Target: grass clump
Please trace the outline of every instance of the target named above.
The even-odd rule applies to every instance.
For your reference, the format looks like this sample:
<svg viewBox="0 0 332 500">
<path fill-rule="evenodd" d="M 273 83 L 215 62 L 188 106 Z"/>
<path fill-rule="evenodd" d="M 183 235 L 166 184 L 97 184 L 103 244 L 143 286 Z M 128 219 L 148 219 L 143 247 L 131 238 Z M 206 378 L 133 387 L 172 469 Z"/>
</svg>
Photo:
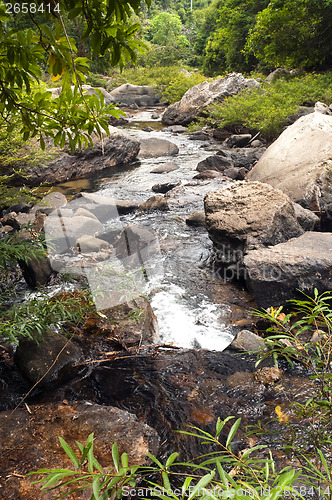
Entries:
<svg viewBox="0 0 332 500">
<path fill-rule="evenodd" d="M 307 74 L 303 76 L 286 79 L 280 79 L 272 83 L 262 82 L 260 88 L 247 89 L 239 94 L 226 98 L 221 104 L 214 104 L 208 108 L 209 116 L 202 119 L 200 123 L 207 124 L 216 128 L 244 126 L 255 131 L 260 132 L 262 137 L 268 141 L 273 140 L 279 135 L 286 123 L 288 117 L 298 112 L 301 106 L 313 106 L 316 101 L 322 101 L 328 104 L 332 102 L 332 71 L 324 74 Z"/>
</svg>

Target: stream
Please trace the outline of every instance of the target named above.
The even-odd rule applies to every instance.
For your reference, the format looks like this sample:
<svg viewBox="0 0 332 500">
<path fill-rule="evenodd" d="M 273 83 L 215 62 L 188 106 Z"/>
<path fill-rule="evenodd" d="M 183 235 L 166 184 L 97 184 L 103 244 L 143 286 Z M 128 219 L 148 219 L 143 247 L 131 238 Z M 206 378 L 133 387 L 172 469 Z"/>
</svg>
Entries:
<svg viewBox="0 0 332 500">
<path fill-rule="evenodd" d="M 36 498 L 42 500 L 46 498 L 23 479 L 25 474 L 40 467 L 58 466 L 58 433 L 73 441 L 82 440 L 97 429 L 97 438 L 110 429 L 103 441 L 106 447 L 113 438 L 112 420 L 107 417 L 109 411 L 121 411 L 135 419 L 133 429 L 146 424 L 157 434 L 155 453 L 164 460 L 172 451 L 179 451 L 183 460 L 189 460 L 206 450 L 198 440 L 173 431 L 188 430 L 189 424 L 214 434 L 217 418 L 225 419 L 230 416 L 243 419 L 234 446 L 235 451 L 255 445 L 258 437 L 249 438 L 243 431 L 246 425 L 253 426 L 262 422 L 269 426 L 270 433 L 263 437 L 263 443 L 272 447 L 279 469 L 290 463 L 281 451 L 279 424 L 274 411 L 277 405 L 291 414 L 291 402 L 303 402 L 311 396 L 314 386 L 300 366 L 295 365 L 292 371 L 286 364 L 281 366 L 283 370 L 273 383 L 254 376 L 256 355 L 235 351 L 229 345 L 238 331 L 253 328 L 249 310 L 256 306 L 251 296 L 240 283 L 226 282 L 212 272 L 208 262 L 212 244 L 204 227 L 188 226 L 185 219 L 194 212 L 202 212 L 204 195 L 229 183 L 223 179 L 195 180 L 197 163 L 218 150 L 218 144 L 213 141 L 190 140 L 190 136 L 173 133 L 163 129 L 160 120 L 151 120 L 151 110 L 136 111 L 125 128 L 127 133 L 140 140 L 157 137 L 169 140 L 180 148 L 176 157 L 140 158 L 133 164 L 104 170 L 96 176 L 58 184 L 53 188 L 70 198 L 82 191 L 117 199 L 142 203 L 155 194 L 151 187 L 156 184 L 182 182 L 167 198 L 170 211 L 135 212 L 104 221 L 104 228 L 120 230 L 130 223 L 147 229 L 158 237 L 160 250 L 154 257 L 158 271 L 149 279 L 143 292 L 148 298 L 158 322 L 160 345 L 141 345 L 134 351 L 120 351 L 120 357 L 103 359 L 111 347 L 99 334 L 84 337 L 80 332 L 73 340 L 74 348 L 83 352 L 70 358 L 59 377 L 33 387 L 16 366 L 12 354 L 4 350 L 0 362 L 0 429 L 2 421 L 2 439 L 6 442 L 1 460 L 5 499 L 11 500 Z M 52 295 L 71 288 L 57 279 L 45 288 Z M 171 161 L 180 167 L 170 173 L 156 174 L 150 171 Z M 22 283 L 19 296 L 32 297 Z M 221 435 L 224 439 L 231 428 L 228 423 Z M 44 342 L 44 356 L 48 356 L 48 343 Z M 34 343 L 29 349 L 33 357 L 36 347 Z M 132 431 L 123 422 L 121 430 Z M 127 446 L 132 448 L 129 434 Z M 268 361 L 260 365 L 269 368 Z M 107 450 L 105 467 L 110 454 Z M 13 467 L 20 476 L 12 474 Z M 143 131 L 150 126 L 154 131 Z"/>
<path fill-rule="evenodd" d="M 189 139 L 187 135 L 173 133 L 162 128 L 161 121 L 151 120 L 151 111 L 138 111 L 125 127 L 126 132 L 139 140 L 157 137 L 171 141 L 179 147 L 179 155 L 172 157 L 146 158 L 131 166 L 117 169 L 112 168 L 108 176 L 106 170 L 96 178 L 64 183 L 55 187 L 66 195 L 74 194 L 79 190 L 89 191 L 105 196 L 128 200 L 142 203 L 155 194 L 151 188 L 155 183 L 180 182 L 185 187 L 189 186 L 189 195 L 171 202 L 171 210 L 166 212 L 135 213 L 120 217 L 122 226 L 132 222 L 146 228 L 157 236 L 161 249 L 159 265 L 163 267 L 163 272 L 150 283 L 147 291 L 153 309 L 158 321 L 160 338 L 164 342 L 187 348 L 203 348 L 211 350 L 223 351 L 233 339 L 235 331 L 231 323 L 243 318 L 241 308 L 251 303 L 250 295 L 236 285 L 221 283 L 219 279 L 214 277 L 212 272 L 206 264 L 212 245 L 204 228 L 194 228 L 186 225 L 185 220 L 192 212 L 203 212 L 203 197 L 207 192 L 221 187 L 217 181 L 193 181 L 196 170 L 197 163 L 213 153 L 217 148 L 217 143 Z M 150 173 L 152 169 L 173 161 L 179 166 L 178 170 L 161 174 Z M 151 132 L 144 132 L 145 127 L 154 128 Z M 219 285 L 223 290 L 217 291 Z"/>
</svg>

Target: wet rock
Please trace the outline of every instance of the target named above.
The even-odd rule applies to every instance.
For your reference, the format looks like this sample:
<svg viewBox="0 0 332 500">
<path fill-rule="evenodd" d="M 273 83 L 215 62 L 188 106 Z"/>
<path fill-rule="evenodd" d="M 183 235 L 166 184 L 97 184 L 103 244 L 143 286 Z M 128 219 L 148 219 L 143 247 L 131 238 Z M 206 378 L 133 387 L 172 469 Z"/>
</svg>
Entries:
<svg viewBox="0 0 332 500">
<path fill-rule="evenodd" d="M 7 214 L 1 219 L 1 223 L 5 226 L 10 226 L 12 229 L 19 230 L 20 226 L 20 224 L 17 219 L 17 215 L 15 212 L 11 212 Z"/>
<path fill-rule="evenodd" d="M 198 172 L 202 172 L 206 170 L 210 170 L 208 171 L 215 170 L 221 172 L 222 172 L 227 168 L 235 166 L 232 160 L 229 156 L 225 154 L 224 156 L 218 155 L 210 156 L 198 163 L 196 169 Z"/>
<path fill-rule="evenodd" d="M 248 330 L 241 330 L 236 336 L 232 342 L 231 346 L 237 349 L 245 351 L 257 351 L 265 348 L 265 344 L 261 337 Z"/>
<path fill-rule="evenodd" d="M 321 293 L 332 289 L 332 259 L 331 255 L 332 233 L 306 232 L 301 236 L 279 244 L 273 247 L 249 251 L 244 258 L 247 285 L 259 306 L 266 307 L 271 305 L 284 303 L 288 299 L 296 298 L 299 294 L 298 289 L 312 295 L 315 287 Z"/>
<path fill-rule="evenodd" d="M 29 287 L 35 289 L 43 286 L 47 284 L 54 273 L 54 269 L 53 269 L 49 260 L 46 254 L 44 258 L 32 258 L 27 262 L 18 259 L 18 263 L 21 269 L 24 278 Z"/>
<path fill-rule="evenodd" d="M 219 178 L 224 178 L 223 173 L 215 170 L 205 170 L 201 172 L 193 177 L 193 179 L 204 180 Z"/>
<path fill-rule="evenodd" d="M 155 112 L 151 114 L 151 119 L 156 120 L 158 120 L 160 117 L 161 116 L 157 113 Z"/>
<path fill-rule="evenodd" d="M 223 175 L 233 180 L 243 180 L 245 176 L 245 174 L 243 174 L 243 171 L 237 168 L 233 167 L 229 167 L 224 170 Z"/>
<path fill-rule="evenodd" d="M 331 168 L 332 162 L 332 116 L 324 115 L 320 113 L 313 113 L 301 118 L 283 132 L 275 142 L 271 145 L 248 175 L 248 179 L 265 182 L 289 195 L 292 200 L 309 209 L 321 216 L 321 227 L 325 230 L 329 230 L 332 226 L 332 172 Z"/>
<path fill-rule="evenodd" d="M 116 116 L 108 115 L 107 117 L 107 121 L 111 126 L 116 127 L 117 127 L 129 124 L 129 120 L 123 116 L 119 116 L 119 118 L 114 117 Z"/>
<path fill-rule="evenodd" d="M 263 142 L 257 139 L 251 142 L 251 147 L 256 148 L 260 148 L 264 146 Z"/>
<path fill-rule="evenodd" d="M 143 158 L 153 158 L 163 156 L 174 156 L 178 154 L 179 150 L 177 145 L 165 139 L 160 139 L 154 137 L 150 139 L 141 139 L 141 144 L 139 156 Z"/>
<path fill-rule="evenodd" d="M 131 200 L 120 200 L 116 198 L 106 196 L 92 193 L 81 192 L 77 200 L 71 201 L 69 205 L 75 207 L 75 201 L 78 206 L 83 206 L 96 216 L 102 223 L 118 217 L 118 215 L 124 215 L 133 212 L 138 209 L 139 203 Z"/>
<path fill-rule="evenodd" d="M 178 182 L 172 182 L 161 184 L 156 184 L 153 186 L 152 187 L 152 191 L 159 193 L 165 194 L 166 193 L 177 186 L 181 184 L 180 181 Z"/>
<path fill-rule="evenodd" d="M 20 213 L 28 213 L 31 209 L 33 205 L 32 204 L 32 203 L 23 202 L 15 205 L 13 205 L 4 211 L 3 214 L 6 214 L 11 212 Z"/>
<path fill-rule="evenodd" d="M 247 146 L 249 142 L 252 138 L 252 134 L 239 134 L 237 135 L 232 135 L 224 141 L 223 145 L 230 148 L 235 147 L 243 147 Z"/>
<path fill-rule="evenodd" d="M 208 133 L 201 130 L 198 131 L 194 132 L 193 132 L 189 134 L 188 135 L 189 140 L 196 140 L 205 141 L 210 140 L 210 137 Z"/>
<path fill-rule="evenodd" d="M 190 226 L 200 226 L 205 227 L 205 213 L 203 212 L 195 212 L 190 215 L 190 216 L 186 218 L 186 224 Z"/>
<path fill-rule="evenodd" d="M 94 315 L 87 319 L 83 328 L 90 335 L 105 337 L 121 350 L 140 345 L 155 343 L 158 339 L 158 323 L 148 300 L 142 297 L 139 297 L 134 300 L 103 310 L 102 316 Z M 96 356 L 101 357 L 96 348 Z M 95 342 L 99 341 L 94 338 Z"/>
<path fill-rule="evenodd" d="M 282 370 L 276 367 L 263 367 L 255 372 L 254 374 L 254 378 L 259 382 L 265 385 L 272 384 L 277 382 L 282 378 L 283 374 Z"/>
<path fill-rule="evenodd" d="M 245 79 L 241 73 L 231 73 L 225 77 L 209 82 L 204 82 L 189 89 L 185 94 L 180 101 L 168 107 L 162 117 L 162 122 L 168 125 L 178 124 L 185 125 L 191 122 L 203 112 L 207 106 L 216 101 L 221 102 L 225 97 L 239 93 L 246 88 L 259 87 L 259 83 L 253 79 Z"/>
<path fill-rule="evenodd" d="M 243 167 L 248 170 L 252 168 L 262 156 L 266 150 L 266 148 L 244 148 L 246 147 L 238 148 L 234 147 L 234 148 L 227 150 L 227 154 L 231 157 L 235 167 L 239 168 Z M 220 152 L 216 153 L 220 155 Z"/>
<path fill-rule="evenodd" d="M 165 211 L 169 210 L 169 207 L 167 201 L 164 196 L 160 195 L 155 195 L 157 196 L 153 196 L 140 206 L 139 209 L 140 211 L 145 212 L 155 210 Z"/>
<path fill-rule="evenodd" d="M 87 253 L 98 252 L 102 250 L 103 249 L 109 249 L 111 248 L 109 243 L 103 240 L 90 235 L 84 235 L 77 239 L 77 246 L 78 246 L 81 253 Z"/>
<path fill-rule="evenodd" d="M 227 265 L 241 263 L 245 252 L 250 248 L 278 244 L 296 236 L 300 236 L 304 231 L 298 222 L 295 213 L 293 204 L 287 195 L 278 190 L 275 190 L 266 184 L 260 183 L 250 183 L 239 181 L 229 186 L 208 194 L 204 201 L 205 205 L 206 221 L 209 236 L 212 241 L 217 252 L 216 258 L 220 265 Z"/>
<path fill-rule="evenodd" d="M 292 204 L 294 205 L 295 215 L 299 223 L 304 230 L 305 231 L 311 231 L 318 228 L 320 220 L 318 216 L 313 213 L 312 211 L 304 208 L 300 205 L 297 203 Z"/>
<path fill-rule="evenodd" d="M 230 136 L 229 130 L 216 128 L 212 130 L 212 137 L 217 140 L 217 141 L 222 142 L 228 137 Z"/>
<path fill-rule="evenodd" d="M 151 127 L 145 127 L 141 129 L 144 131 L 147 132 L 152 132 L 155 130 Z"/>
<path fill-rule="evenodd" d="M 167 127 L 165 130 L 169 132 L 176 133 L 184 133 L 188 131 L 189 130 L 185 127 L 181 125 L 174 125 Z"/>
<path fill-rule="evenodd" d="M 0 229 L 1 233 L 5 235 L 10 233 L 14 231 L 14 228 L 13 227 L 8 225 L 3 225 L 5 226 L 1 226 Z"/>
<path fill-rule="evenodd" d="M 14 360 L 19 369 L 32 385 L 37 383 L 41 378 L 39 385 L 44 386 L 52 383 L 58 383 L 75 375 L 76 371 L 71 367 L 81 360 L 81 351 L 74 343 L 63 336 L 54 332 L 49 331 L 44 333 L 42 338 L 37 341 L 29 338 L 25 338 L 21 339 L 16 351 Z"/>
<path fill-rule="evenodd" d="M 133 415 L 120 409 L 107 406 L 88 403 L 75 403 L 71 404 L 57 403 L 49 403 L 44 405 L 30 405 L 30 414 L 23 408 L 17 409 L 14 413 L 6 412 L 0 412 L 0 441 L 3 448 L 1 473 L 1 496 L 7 500 L 36 500 L 55 499 L 59 493 L 53 492 L 45 493 L 40 490 L 40 485 L 33 485 L 32 481 L 36 479 L 26 477 L 27 473 L 44 468 L 65 468 L 70 469 L 74 466 L 59 443 L 59 435 L 78 453 L 78 449 L 75 441 L 85 443 L 89 434 L 94 433 L 94 453 L 102 467 L 109 467 L 113 443 L 117 442 L 120 456 L 124 452 L 128 453 L 129 465 L 148 465 L 147 453 L 158 454 L 159 439 L 155 430 L 141 422 Z M 91 497 L 91 490 L 86 495 L 82 491 L 70 496 L 74 499 L 84 500 Z"/>
<path fill-rule="evenodd" d="M 135 254 L 139 251 L 144 258 L 150 255 L 154 255 L 158 249 L 158 243 L 156 235 L 144 227 L 142 227 L 132 224 L 130 224 L 123 230 L 114 242 L 114 247 L 118 258 L 123 259 Z"/>
<path fill-rule="evenodd" d="M 43 182 L 54 184 L 95 174 L 97 172 L 107 168 L 131 162 L 137 157 L 139 150 L 139 142 L 124 132 L 110 126 L 110 137 L 105 136 L 102 141 L 94 137 L 94 146 L 93 151 L 90 147 L 78 153 L 62 153 L 55 159 L 51 161 L 47 166 L 43 165 L 29 168 L 26 173 L 27 177 L 23 179 L 19 174 L 16 174 L 14 180 L 18 184 L 24 181 L 27 185 L 38 185 Z"/>
<path fill-rule="evenodd" d="M 165 173 L 169 173 L 171 172 L 179 169 L 179 167 L 176 163 L 172 162 L 170 162 L 165 164 L 164 164 L 157 167 L 150 172 L 151 173 L 161 174 Z"/>
<path fill-rule="evenodd" d="M 111 91 L 110 95 L 114 102 L 120 105 L 130 107 L 134 105 L 137 107 L 149 107 L 159 103 L 160 99 L 160 95 L 153 86 L 139 86 L 126 83 Z"/>
</svg>

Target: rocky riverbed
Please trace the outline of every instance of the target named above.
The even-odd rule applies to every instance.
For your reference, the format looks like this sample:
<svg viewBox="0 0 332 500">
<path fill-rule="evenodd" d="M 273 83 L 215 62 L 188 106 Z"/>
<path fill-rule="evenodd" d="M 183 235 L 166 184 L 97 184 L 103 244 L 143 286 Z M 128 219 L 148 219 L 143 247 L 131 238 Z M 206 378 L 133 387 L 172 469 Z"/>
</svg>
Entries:
<svg viewBox="0 0 332 500">
<path fill-rule="evenodd" d="M 62 274 L 88 282 L 99 314 L 89 317 L 81 329 L 70 333 L 70 340 L 59 331 L 45 332 L 49 342 L 37 345 L 31 340 L 23 340 L 17 349 L 10 345 L 1 345 L 0 372 L 0 419 L 2 423 L 1 492 L 2 498 L 53 498 L 42 493 L 24 477 L 27 472 L 45 466 L 66 466 L 65 457 L 56 441 L 56 435 L 61 435 L 72 444 L 75 438 L 83 441 L 93 429 L 103 443 L 96 442 L 96 454 L 103 461 L 115 439 L 126 450 L 130 439 L 134 463 L 144 463 L 147 450 L 163 457 L 176 449 L 184 460 L 202 452 L 198 443 L 174 432 L 193 424 L 212 433 L 218 417 L 241 416 L 244 426 L 275 418 L 275 407 L 280 406 L 291 415 L 290 401 L 304 402 L 312 391 L 311 383 L 300 368 L 278 370 L 268 365 L 255 369 L 256 356 L 247 352 L 261 346 L 250 311 L 251 307 L 277 305 L 295 296 L 297 287 L 310 292 L 315 286 L 321 291 L 331 289 L 331 264 L 329 254 L 331 244 L 328 175 L 331 158 L 331 117 L 320 113 L 308 115 L 287 129 L 278 140 L 283 151 L 288 140 L 292 152 L 295 145 L 289 137 L 310 130 L 320 152 L 309 189 L 307 183 L 301 199 L 301 186 L 288 191 L 268 177 L 268 166 L 278 152 L 275 144 L 267 149 L 247 134 L 229 136 L 225 142 L 218 141 L 207 131 L 189 134 L 177 124 L 165 129 L 161 121 L 162 109 L 158 107 L 139 111 L 127 110 L 127 123 L 108 140 L 94 150 L 78 155 L 66 155 L 44 170 L 36 169 L 33 183 L 46 178 L 57 186 L 39 205 L 14 207 L 3 214 L 2 231 L 7 234 L 30 222 L 36 231 L 44 227 L 49 243 L 49 254 L 43 263 L 31 261 L 22 271 L 29 287 L 43 285 L 49 294 L 70 293 L 73 288 L 63 283 Z M 241 433 L 237 445 L 239 450 L 254 445 Z M 25 301 L 30 293 L 21 280 L 21 297 Z M 277 441 L 269 441 L 283 465 Z M 185 110 L 184 103 L 171 112 L 175 121 L 176 112 Z M 241 78 L 232 76 L 226 83 L 233 79 L 235 89 Z M 302 158 L 296 167 L 308 170 Z M 210 98 L 211 89 L 204 87 L 205 98 Z M 128 438 L 123 429 L 133 432 Z M 273 179 L 278 177 L 276 164 Z"/>
</svg>

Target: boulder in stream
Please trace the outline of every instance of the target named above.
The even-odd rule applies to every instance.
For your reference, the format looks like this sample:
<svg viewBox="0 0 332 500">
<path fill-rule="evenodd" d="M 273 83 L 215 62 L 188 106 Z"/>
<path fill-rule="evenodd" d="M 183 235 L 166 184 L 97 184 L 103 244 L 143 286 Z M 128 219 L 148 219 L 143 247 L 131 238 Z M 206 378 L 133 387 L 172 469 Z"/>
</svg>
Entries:
<svg viewBox="0 0 332 500">
<path fill-rule="evenodd" d="M 231 185 L 217 191 L 209 193 L 204 199 L 207 230 L 216 250 L 216 261 L 220 266 L 241 263 L 245 253 L 250 248 L 262 246 L 275 245 L 301 235 L 304 231 L 296 217 L 293 204 L 289 197 L 279 190 L 273 189 L 269 185 L 257 182 L 248 183 L 241 180 Z"/>
<path fill-rule="evenodd" d="M 175 124 L 186 125 L 202 114 L 206 107 L 214 102 L 220 102 L 226 97 L 236 94 L 247 88 L 259 88 L 259 83 L 253 79 L 245 79 L 241 73 L 231 73 L 225 77 L 209 82 L 204 82 L 193 87 L 186 92 L 180 101 L 168 107 L 165 111 L 162 117 L 162 122 L 167 125 L 173 125 Z"/>
<path fill-rule="evenodd" d="M 155 105 L 159 103 L 161 97 L 154 86 L 142 86 L 126 83 L 111 91 L 110 95 L 114 102 L 118 104 L 124 106 L 128 106 L 145 107 L 150 107 Z"/>
<path fill-rule="evenodd" d="M 226 168 L 234 167 L 234 163 L 231 157 L 225 153 L 226 154 L 220 155 L 216 155 L 210 156 L 198 163 L 196 170 L 199 172 L 203 172 L 207 170 L 209 171 L 214 170 L 219 172 L 223 172 Z"/>
<path fill-rule="evenodd" d="M 306 232 L 303 235 L 272 247 L 256 249 L 251 251 L 244 257 L 245 277 L 247 285 L 259 306 L 266 307 L 273 305 L 279 305 L 292 298 L 301 297 L 300 290 L 312 295 L 315 288 L 321 293 L 332 289 L 332 258 L 331 254 L 332 244 L 332 233 Z"/>
<path fill-rule="evenodd" d="M 164 196 L 160 194 L 161 195 L 156 195 L 149 198 L 146 202 L 141 205 L 140 204 L 139 210 L 143 212 L 146 212 L 154 210 L 166 211 L 170 209 L 169 208 L 167 200 Z"/>
<path fill-rule="evenodd" d="M 47 165 L 40 165 L 26 169 L 24 179 L 19 174 L 15 174 L 13 182 L 18 183 L 24 182 L 29 185 L 37 185 L 41 183 L 45 183 L 54 184 L 67 181 L 71 179 L 77 179 L 94 174 L 107 168 L 124 164 L 129 163 L 137 157 L 139 150 L 139 142 L 124 132 L 111 126 L 110 128 L 110 136 L 105 136 L 102 141 L 96 137 L 94 139 L 94 146 L 93 150 L 89 147 L 85 150 L 76 153 L 62 152 L 54 159 L 50 161 Z"/>
<path fill-rule="evenodd" d="M 153 169 L 150 173 L 160 174 L 169 173 L 171 172 L 179 169 L 179 167 L 176 163 L 172 162 L 167 162 L 169 163 L 163 164 Z"/>
<path fill-rule="evenodd" d="M 98 337 L 103 336 L 106 340 L 106 342 L 111 344 L 110 348 L 117 350 L 127 350 L 133 346 L 146 345 L 152 344 L 158 340 L 158 322 L 149 302 L 146 298 L 138 297 L 137 298 L 110 308 L 103 310 L 102 315 L 91 315 L 86 321 L 83 328 L 90 336 L 93 335 L 93 342 L 89 349 L 90 356 L 93 354 L 97 358 L 101 357 L 98 351 Z M 105 340 L 103 344 L 105 347 Z"/>
<path fill-rule="evenodd" d="M 165 139 L 161 139 L 156 137 L 152 137 L 151 139 L 141 139 L 140 143 L 141 143 L 140 151 L 139 153 L 139 157 L 144 158 L 154 158 L 164 156 L 174 156 L 178 154 L 179 150 L 178 146 L 170 141 Z"/>
</svg>

